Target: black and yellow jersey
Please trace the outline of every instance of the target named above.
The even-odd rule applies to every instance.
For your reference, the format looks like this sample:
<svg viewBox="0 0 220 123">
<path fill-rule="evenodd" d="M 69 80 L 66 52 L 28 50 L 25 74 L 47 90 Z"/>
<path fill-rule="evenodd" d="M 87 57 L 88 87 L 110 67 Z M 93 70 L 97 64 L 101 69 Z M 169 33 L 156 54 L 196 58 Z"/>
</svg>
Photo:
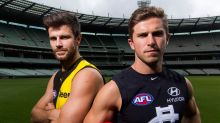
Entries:
<svg viewBox="0 0 220 123">
<path fill-rule="evenodd" d="M 82 58 L 79 58 L 70 68 L 70 69 L 65 72 L 62 72 L 60 69 L 55 76 L 53 86 L 53 101 L 55 105 L 56 109 L 59 109 L 64 105 L 68 98 L 70 94 L 72 81 L 75 76 L 78 72 L 84 68 L 89 67 L 93 67 L 91 68 L 97 69 L 94 65 L 88 62 Z"/>
</svg>

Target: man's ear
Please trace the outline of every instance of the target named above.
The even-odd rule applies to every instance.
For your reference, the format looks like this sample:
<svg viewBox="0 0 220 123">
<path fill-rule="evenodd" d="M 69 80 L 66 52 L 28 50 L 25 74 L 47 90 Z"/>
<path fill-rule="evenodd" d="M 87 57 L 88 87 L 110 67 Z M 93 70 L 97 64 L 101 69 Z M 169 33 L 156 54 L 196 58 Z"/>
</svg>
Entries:
<svg viewBox="0 0 220 123">
<path fill-rule="evenodd" d="M 81 33 L 77 38 L 76 36 L 76 42 L 78 46 L 80 45 L 82 37 Z"/>
<path fill-rule="evenodd" d="M 169 43 L 170 39 L 171 36 L 168 32 L 166 42 L 166 47 Z"/>
<path fill-rule="evenodd" d="M 169 43 L 169 40 L 166 41 L 166 47 Z"/>
<path fill-rule="evenodd" d="M 134 47 L 134 43 L 132 39 L 130 37 L 128 40 L 128 44 L 129 44 L 131 49 L 134 50 L 135 48 Z"/>
</svg>

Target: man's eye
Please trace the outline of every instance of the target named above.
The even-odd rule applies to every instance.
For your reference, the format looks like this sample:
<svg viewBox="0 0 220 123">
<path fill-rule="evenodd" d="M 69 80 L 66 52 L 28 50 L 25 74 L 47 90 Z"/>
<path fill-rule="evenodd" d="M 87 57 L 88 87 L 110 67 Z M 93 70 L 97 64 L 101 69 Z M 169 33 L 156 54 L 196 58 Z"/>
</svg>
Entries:
<svg viewBox="0 0 220 123">
<path fill-rule="evenodd" d="M 156 37 L 160 37 L 164 35 L 164 31 L 156 31 L 151 34 Z"/>
<path fill-rule="evenodd" d="M 56 37 L 50 37 L 51 42 L 52 41 L 56 40 Z"/>
<path fill-rule="evenodd" d="M 64 39 L 69 39 L 71 37 L 69 36 L 62 36 L 59 38 Z"/>
<path fill-rule="evenodd" d="M 141 33 L 143 34 L 139 34 L 138 37 L 147 37 L 149 35 L 146 33 Z"/>
</svg>

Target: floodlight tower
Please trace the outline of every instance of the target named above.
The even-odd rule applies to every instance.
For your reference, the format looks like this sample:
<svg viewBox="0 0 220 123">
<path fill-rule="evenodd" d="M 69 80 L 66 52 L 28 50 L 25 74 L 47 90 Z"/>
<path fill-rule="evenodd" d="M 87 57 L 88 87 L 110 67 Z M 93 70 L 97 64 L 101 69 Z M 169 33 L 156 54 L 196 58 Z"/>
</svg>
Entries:
<svg viewBox="0 0 220 123">
<path fill-rule="evenodd" d="M 138 0 L 137 3 L 137 4 L 139 8 L 144 7 L 146 7 L 150 5 L 151 4 L 151 0 Z"/>
</svg>

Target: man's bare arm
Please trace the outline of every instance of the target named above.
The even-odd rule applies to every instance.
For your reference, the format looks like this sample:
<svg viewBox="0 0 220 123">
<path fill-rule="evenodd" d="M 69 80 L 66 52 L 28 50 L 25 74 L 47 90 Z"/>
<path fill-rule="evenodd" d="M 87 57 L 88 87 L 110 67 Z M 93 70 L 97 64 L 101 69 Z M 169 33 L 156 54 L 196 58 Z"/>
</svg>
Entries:
<svg viewBox="0 0 220 123">
<path fill-rule="evenodd" d="M 45 123 L 49 122 L 48 118 L 48 114 L 49 115 L 47 110 L 45 110 L 45 107 L 49 104 L 47 103 L 51 103 L 53 101 L 53 97 L 52 93 L 53 89 L 53 81 L 55 74 L 50 78 L 50 79 L 48 83 L 47 88 L 44 94 L 36 104 L 33 108 L 31 112 L 31 122 L 34 123 Z"/>
<path fill-rule="evenodd" d="M 120 93 L 118 88 L 115 82 L 114 81 L 110 81 L 100 90 L 96 97 L 92 107 L 88 114 L 87 115 L 84 121 L 84 123 L 103 123 L 107 121 L 112 121 L 113 117 L 113 115 L 114 117 L 116 112 L 120 111 L 121 106 L 122 102 Z"/>
<path fill-rule="evenodd" d="M 183 118 L 183 123 L 201 123 L 200 113 L 194 97 L 193 92 L 193 88 L 191 83 L 187 78 L 186 80 L 187 85 L 189 94 L 189 100 L 186 106 L 185 112 Z"/>
<path fill-rule="evenodd" d="M 99 90 L 104 84 L 103 79 L 99 72 L 96 70 L 92 68 L 84 68 L 84 69 L 78 72 L 74 78 L 72 82 L 72 85 L 70 95 L 68 98 L 67 102 L 65 103 L 61 109 L 58 121 L 60 123 L 82 123 L 91 106 L 96 95 Z"/>
</svg>

